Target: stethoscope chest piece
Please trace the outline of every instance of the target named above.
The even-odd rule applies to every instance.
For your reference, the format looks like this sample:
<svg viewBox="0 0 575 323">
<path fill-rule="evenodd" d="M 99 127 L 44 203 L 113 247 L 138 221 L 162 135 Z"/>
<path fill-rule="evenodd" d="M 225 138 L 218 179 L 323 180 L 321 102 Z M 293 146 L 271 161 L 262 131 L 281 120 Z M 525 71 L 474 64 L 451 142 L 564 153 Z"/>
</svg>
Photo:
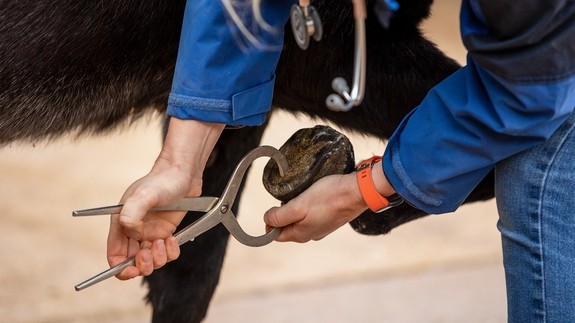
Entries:
<svg viewBox="0 0 575 323">
<path fill-rule="evenodd" d="M 291 8 L 290 19 L 293 34 L 294 34 L 296 42 L 300 48 L 305 49 L 309 46 L 310 38 L 312 38 L 317 41 L 320 41 L 323 35 L 323 29 L 320 17 L 316 10 L 313 6 L 307 6 L 303 7 L 295 3 Z"/>
</svg>

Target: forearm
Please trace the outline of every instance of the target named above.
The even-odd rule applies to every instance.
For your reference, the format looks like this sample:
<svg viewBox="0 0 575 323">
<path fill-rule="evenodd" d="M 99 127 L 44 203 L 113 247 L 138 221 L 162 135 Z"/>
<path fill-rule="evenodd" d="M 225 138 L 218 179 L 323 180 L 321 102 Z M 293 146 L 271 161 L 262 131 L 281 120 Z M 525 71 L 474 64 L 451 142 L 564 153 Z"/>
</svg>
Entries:
<svg viewBox="0 0 575 323">
<path fill-rule="evenodd" d="M 170 168 L 176 169 L 180 172 L 190 177 L 190 184 L 201 183 L 201 177 L 207 161 L 219 137 L 225 126 L 224 124 L 211 123 L 207 123 L 195 120 L 184 120 L 176 118 L 171 118 L 169 124 L 168 130 L 164 144 L 158 158 L 155 163 L 152 171 Z M 196 190 L 202 188 L 199 184 Z"/>
</svg>

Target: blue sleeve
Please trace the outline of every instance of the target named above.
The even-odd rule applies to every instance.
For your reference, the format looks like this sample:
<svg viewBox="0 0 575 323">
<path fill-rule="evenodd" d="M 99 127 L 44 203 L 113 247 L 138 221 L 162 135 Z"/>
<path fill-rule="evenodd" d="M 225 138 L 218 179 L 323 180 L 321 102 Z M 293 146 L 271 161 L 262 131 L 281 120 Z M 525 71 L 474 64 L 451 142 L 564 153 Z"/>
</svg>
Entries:
<svg viewBox="0 0 575 323">
<path fill-rule="evenodd" d="M 540 143 L 549 138 L 575 108 L 575 1 L 484 1 L 464 0 L 461 15 L 462 36 L 469 52 L 467 65 L 433 88 L 419 106 L 406 116 L 388 143 L 384 156 L 384 171 L 395 190 L 411 204 L 431 214 L 454 212 L 497 162 Z"/>
<path fill-rule="evenodd" d="M 281 52 L 277 50 L 252 49 L 245 51 L 239 46 L 237 36 L 227 22 L 223 6 L 219 0 L 189 0 L 186 5 L 176 67 L 167 109 L 168 115 L 182 119 L 191 119 L 214 123 L 223 123 L 229 125 L 245 126 L 262 124 L 271 106 L 275 76 L 275 69 Z M 269 24 L 278 27 L 276 32 L 266 35 L 274 42 L 283 44 L 283 28 L 289 15 L 289 8 L 283 2 L 278 5 L 267 5 L 262 8 L 264 17 Z"/>
</svg>

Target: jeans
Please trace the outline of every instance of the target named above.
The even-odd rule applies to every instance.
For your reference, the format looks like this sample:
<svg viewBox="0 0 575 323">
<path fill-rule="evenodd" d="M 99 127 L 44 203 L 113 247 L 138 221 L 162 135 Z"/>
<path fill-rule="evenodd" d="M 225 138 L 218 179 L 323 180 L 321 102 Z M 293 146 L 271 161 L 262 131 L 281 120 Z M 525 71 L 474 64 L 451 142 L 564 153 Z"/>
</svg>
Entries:
<svg viewBox="0 0 575 323">
<path fill-rule="evenodd" d="M 495 191 L 499 215 L 498 228 L 501 233 L 507 292 L 509 322 L 575 322 L 575 111 L 548 141 L 501 162 L 495 166 L 496 180 Z"/>
</svg>

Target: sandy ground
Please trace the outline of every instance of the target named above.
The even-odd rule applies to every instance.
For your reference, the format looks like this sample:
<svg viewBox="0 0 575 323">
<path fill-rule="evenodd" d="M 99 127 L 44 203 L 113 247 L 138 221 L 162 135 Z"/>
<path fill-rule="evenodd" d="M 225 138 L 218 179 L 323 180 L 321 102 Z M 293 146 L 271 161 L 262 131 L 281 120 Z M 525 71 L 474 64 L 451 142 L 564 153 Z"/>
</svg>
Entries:
<svg viewBox="0 0 575 323">
<path fill-rule="evenodd" d="M 494 201 L 462 207 L 457 213 L 427 218 L 402 227 L 383 237 L 361 237 L 347 226 L 321 241 L 302 245 L 273 243 L 261 248 L 248 248 L 231 239 L 220 283 L 207 318 L 208 322 L 504 322 L 506 316 L 503 271 L 501 267 L 500 240 L 495 226 L 497 218 Z M 72 286 L 106 268 L 105 245 L 108 223 L 107 217 L 71 218 L 72 210 L 116 203 L 130 183 L 147 172 L 160 148 L 160 123 L 157 117 L 107 137 L 76 140 L 65 139 L 46 145 L 14 145 L 0 150 L 0 318 L 0 322 L 147 322 L 150 309 L 141 301 L 146 291 L 137 280 L 126 282 L 110 280 L 78 293 Z M 465 56 L 457 35 L 457 13 L 459 1 L 443 0 L 434 5 L 435 16 L 426 26 L 426 32 L 451 56 L 463 61 Z M 262 232 L 261 216 L 266 209 L 279 203 L 265 193 L 260 181 L 264 160 L 257 162 L 248 179 L 244 202 L 240 209 L 240 222 L 253 234 Z M 272 116 L 272 133 L 267 133 L 262 143 L 279 147 L 295 130 L 315 123 L 279 113 Z M 358 160 L 382 151 L 385 145 L 375 140 L 350 135 Z"/>
</svg>

